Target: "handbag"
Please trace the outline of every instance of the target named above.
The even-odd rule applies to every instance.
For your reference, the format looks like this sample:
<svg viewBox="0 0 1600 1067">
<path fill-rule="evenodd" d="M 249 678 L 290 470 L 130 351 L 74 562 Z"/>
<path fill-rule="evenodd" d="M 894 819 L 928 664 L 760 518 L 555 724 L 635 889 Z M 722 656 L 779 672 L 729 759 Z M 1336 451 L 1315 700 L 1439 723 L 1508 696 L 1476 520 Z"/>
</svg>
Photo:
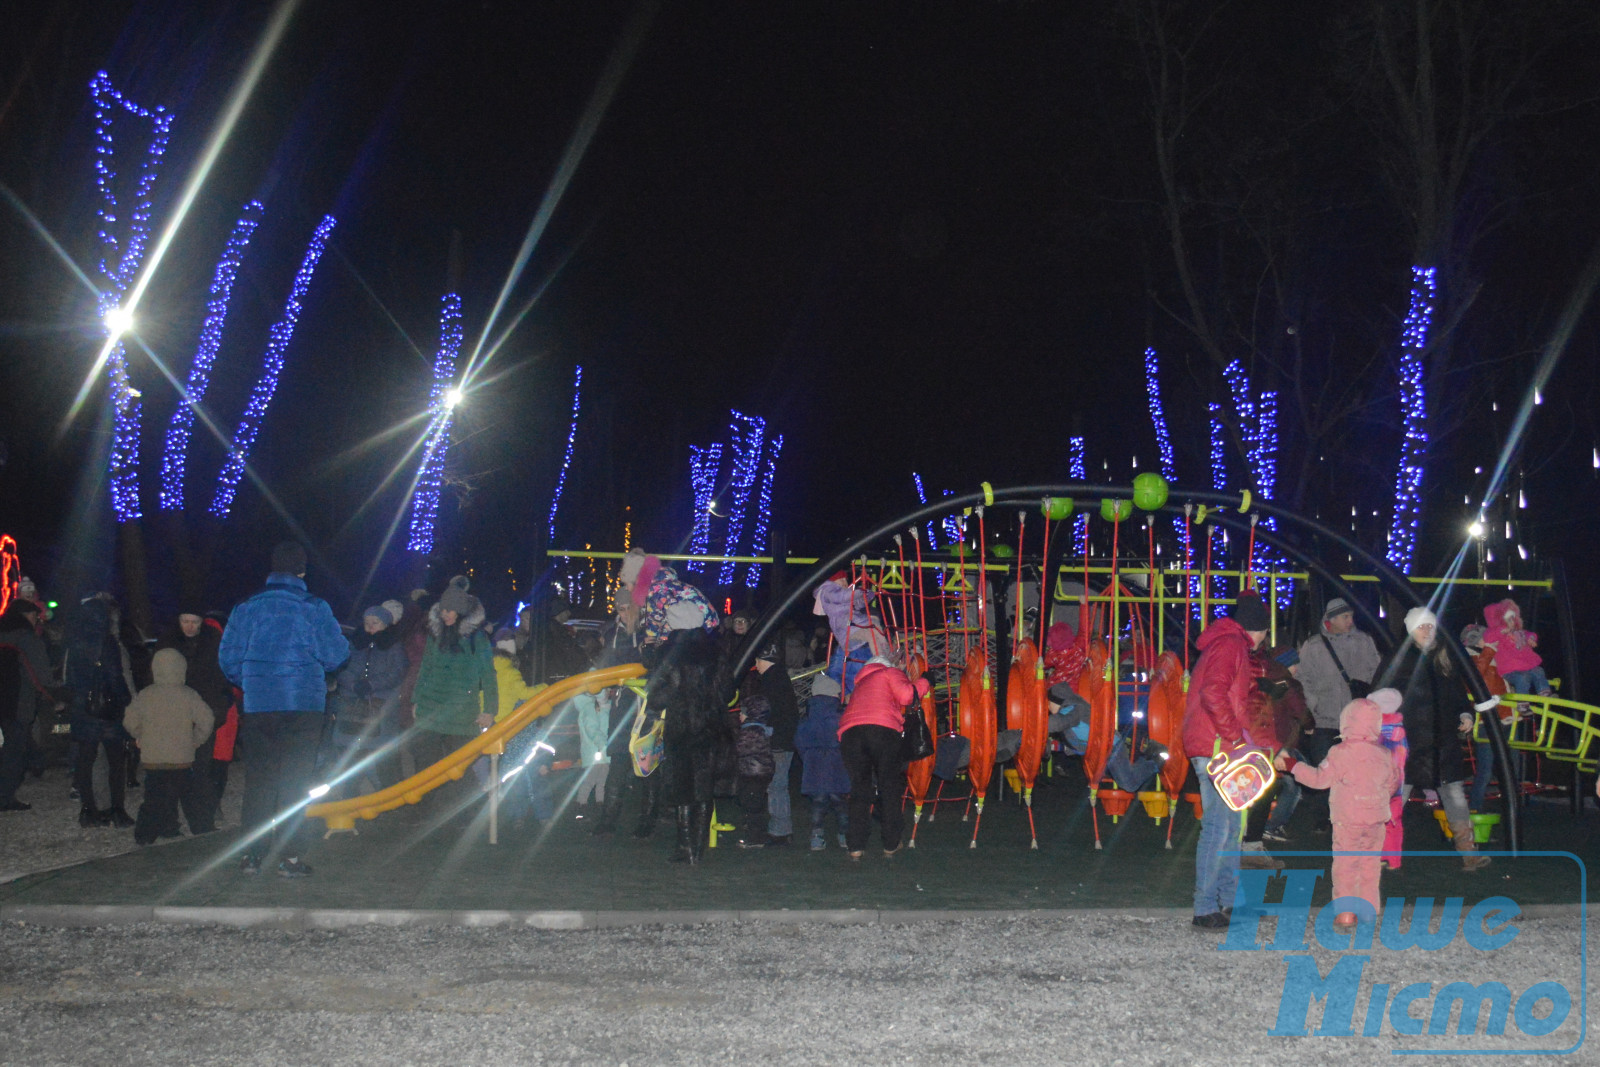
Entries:
<svg viewBox="0 0 1600 1067">
<path fill-rule="evenodd" d="M 636 777 L 648 777 L 659 765 L 664 755 L 664 715 L 647 716 L 647 704 L 642 699 L 630 732 L 628 748 Z"/>
<path fill-rule="evenodd" d="M 932 756 L 935 752 L 935 744 L 919 701 L 905 709 L 900 755 L 902 760 L 912 762 Z"/>
<path fill-rule="evenodd" d="M 1318 634 L 1320 638 L 1347 687 L 1353 700 L 1367 697 L 1372 691 L 1371 683 L 1362 681 L 1351 679 L 1342 664 L 1325 634 Z"/>
</svg>

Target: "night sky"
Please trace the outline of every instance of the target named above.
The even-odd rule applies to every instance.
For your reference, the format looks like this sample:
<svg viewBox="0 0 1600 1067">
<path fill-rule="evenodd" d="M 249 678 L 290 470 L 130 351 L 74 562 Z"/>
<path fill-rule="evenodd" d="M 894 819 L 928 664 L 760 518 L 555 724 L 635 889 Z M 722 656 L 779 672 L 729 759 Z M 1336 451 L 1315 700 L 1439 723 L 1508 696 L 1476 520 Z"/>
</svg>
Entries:
<svg viewBox="0 0 1600 1067">
<path fill-rule="evenodd" d="M 1182 59 L 1186 109 L 1175 178 L 1199 295 L 1218 336 L 1286 398 L 1279 498 L 1326 517 L 1363 511 L 1362 539 L 1380 549 L 1400 437 L 1393 370 L 1419 228 L 1402 139 L 1384 96 L 1368 5 L 951 3 L 347 3 L 302 6 L 141 307 L 140 336 L 181 375 L 192 356 L 213 265 L 242 202 L 259 196 L 267 212 L 241 272 L 207 408 L 231 430 L 311 230 L 325 213 L 338 217 L 252 462 L 285 511 L 322 551 L 325 587 L 355 596 L 411 471 L 361 509 L 413 436 L 381 434 L 425 406 L 441 293 L 460 291 L 471 349 L 608 63 L 635 29 L 639 43 L 495 330 L 544 287 L 459 413 L 442 535 L 480 570 L 527 573 L 561 462 L 574 364 L 584 365 L 584 410 L 556 543 L 619 549 L 625 506 L 637 541 L 665 551 L 683 543 L 691 519 L 686 446 L 726 436 L 729 408 L 762 415 L 786 440 L 773 520 L 795 550 L 818 555 L 913 504 L 913 469 L 936 491 L 1067 478 L 1067 437 L 1087 435 L 1092 479 L 1127 481 L 1133 456 L 1151 468 L 1156 443 L 1144 402 L 1143 347 L 1158 348 L 1180 483 L 1207 484 L 1205 403 L 1225 399 L 1218 368 L 1186 325 L 1152 132 L 1154 27 Z M 1587 4 L 1465 5 L 1487 21 L 1466 76 L 1440 52 L 1441 132 L 1498 107 L 1447 198 L 1445 335 L 1455 370 L 1442 378 L 1420 571 L 1434 571 L 1453 550 L 1511 418 L 1600 238 L 1596 198 L 1596 9 Z M 0 180 L 87 271 L 97 259 L 89 78 L 104 68 L 124 93 L 178 113 L 157 203 L 161 223 L 267 18 L 266 4 L 16 2 L 0 13 Z M 97 346 L 92 300 L 10 204 L 0 206 L 0 515 L 36 554 L 58 561 L 78 531 L 70 510 L 100 438 L 93 411 L 56 433 Z M 1593 311 L 1580 299 L 1572 336 L 1514 465 L 1531 507 L 1515 519 L 1535 557 L 1569 556 L 1585 597 L 1596 590 L 1584 538 L 1595 514 L 1596 350 Z M 258 581 L 267 546 L 289 528 L 258 491 L 244 487 L 213 576 L 220 603 Z M 145 362 L 134 363 L 145 401 L 147 515 L 173 392 Z M 222 450 L 197 433 L 190 494 L 206 499 Z"/>
</svg>

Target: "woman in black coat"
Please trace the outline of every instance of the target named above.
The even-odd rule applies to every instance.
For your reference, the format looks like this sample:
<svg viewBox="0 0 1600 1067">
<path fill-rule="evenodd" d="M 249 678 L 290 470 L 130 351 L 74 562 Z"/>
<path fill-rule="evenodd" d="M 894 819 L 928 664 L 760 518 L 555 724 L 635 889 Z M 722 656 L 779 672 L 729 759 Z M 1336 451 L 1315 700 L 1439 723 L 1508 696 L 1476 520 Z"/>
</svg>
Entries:
<svg viewBox="0 0 1600 1067">
<path fill-rule="evenodd" d="M 1408 800 L 1412 789 L 1437 790 L 1458 852 L 1462 852 L 1465 869 L 1473 871 L 1489 864 L 1489 857 L 1477 855 L 1465 786 L 1468 775 L 1464 755 L 1464 733 L 1472 728 L 1474 712 L 1465 678 L 1437 637 L 1437 618 L 1425 608 L 1414 608 L 1405 616 L 1409 640 L 1393 653 L 1376 677 L 1402 694 L 1401 711 L 1409 749 L 1402 795 Z"/>
<path fill-rule="evenodd" d="M 663 731 L 664 763 L 657 773 L 663 775 L 664 801 L 675 809 L 677 836 L 673 862 L 699 863 L 708 844 L 717 751 L 732 740 L 724 704 L 729 688 L 725 660 L 716 637 L 702 630 L 674 630 L 661 648 L 660 660 L 651 670 L 647 702 L 666 716 Z"/>
</svg>

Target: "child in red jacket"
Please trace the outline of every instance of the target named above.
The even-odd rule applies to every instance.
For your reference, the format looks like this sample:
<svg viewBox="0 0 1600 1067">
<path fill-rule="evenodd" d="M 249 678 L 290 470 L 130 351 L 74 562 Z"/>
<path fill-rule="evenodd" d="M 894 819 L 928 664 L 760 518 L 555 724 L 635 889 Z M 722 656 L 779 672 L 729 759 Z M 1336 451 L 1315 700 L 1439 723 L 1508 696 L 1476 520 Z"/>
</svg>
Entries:
<svg viewBox="0 0 1600 1067">
<path fill-rule="evenodd" d="M 1402 779 L 1393 755 L 1382 743 L 1382 709 L 1368 698 L 1351 701 L 1340 714 L 1341 741 L 1332 747 L 1322 765 L 1314 766 L 1280 755 L 1278 764 L 1304 786 L 1328 790 L 1333 830 L 1333 899 L 1357 897 L 1370 903 L 1375 918 L 1382 908 L 1379 887 L 1386 824 L 1391 814 L 1390 800 Z M 1357 920 L 1353 912 L 1338 913 L 1334 927 L 1343 930 L 1353 929 Z M 1338 855 L 1343 852 L 1372 853 L 1368 855 Z"/>
</svg>

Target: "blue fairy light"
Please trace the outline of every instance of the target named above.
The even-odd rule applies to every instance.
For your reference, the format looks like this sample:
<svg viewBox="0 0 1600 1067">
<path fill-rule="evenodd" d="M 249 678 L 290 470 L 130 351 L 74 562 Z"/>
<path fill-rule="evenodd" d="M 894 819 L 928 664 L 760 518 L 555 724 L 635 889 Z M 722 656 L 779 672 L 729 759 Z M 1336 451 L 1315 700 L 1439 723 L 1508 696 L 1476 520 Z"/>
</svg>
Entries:
<svg viewBox="0 0 1600 1067">
<path fill-rule="evenodd" d="M 149 240 L 154 187 L 167 146 L 174 115 L 161 106 L 145 109 L 115 89 L 108 73 L 100 70 L 89 82 L 96 124 L 94 167 L 100 199 L 98 236 L 103 250 L 99 267 L 108 284 L 98 296 L 97 307 L 103 321 L 111 310 L 120 306 L 128 288 L 140 269 Z M 113 412 L 113 432 L 108 463 L 111 502 L 118 523 L 141 518 L 137 469 L 140 429 L 140 392 L 133 385 L 127 364 L 125 344 L 118 340 L 106 357 Z M 121 213 L 115 189 L 113 125 L 119 114 L 149 121 L 151 133 L 132 196 L 124 240 L 115 233 Z"/>
<path fill-rule="evenodd" d="M 1399 366 L 1399 395 L 1404 435 L 1396 477 L 1392 519 L 1387 541 L 1387 561 L 1403 573 L 1409 573 L 1414 555 L 1421 512 L 1421 494 L 1428 441 L 1426 430 L 1426 401 L 1423 363 L 1437 297 L 1436 267 L 1414 266 L 1409 310 L 1403 325 Z"/>
<path fill-rule="evenodd" d="M 704 555 L 709 553 L 710 532 L 712 511 L 715 505 L 715 490 L 721 462 L 722 442 L 717 442 L 707 446 L 690 445 L 690 472 L 695 514 L 690 540 L 690 555 Z M 704 571 L 704 561 L 692 560 L 686 565 L 690 571 Z"/>
<path fill-rule="evenodd" d="M 161 473 L 160 505 L 163 510 L 180 511 L 185 507 L 186 461 L 196 410 L 204 400 L 219 347 L 239 266 L 264 210 L 261 202 L 253 200 L 246 204 L 230 235 L 214 273 L 207 310 L 182 397 L 170 421 L 165 441 Z"/>
<path fill-rule="evenodd" d="M 575 373 L 571 414 L 563 461 L 553 494 L 548 521 L 548 536 L 550 545 L 554 543 L 556 517 L 573 455 L 581 403 L 581 388 L 582 366 L 575 366 Z"/>
<path fill-rule="evenodd" d="M 407 550 L 425 555 L 433 550 L 437 517 L 454 408 L 450 398 L 454 385 L 456 363 L 463 338 L 462 303 L 459 294 L 451 293 L 443 296 L 440 320 L 440 341 L 434 363 L 429 402 L 430 423 L 412 504 L 412 515 Z"/>
<path fill-rule="evenodd" d="M 1081 436 L 1069 437 L 1069 472 L 1072 479 L 1076 482 L 1082 483 L 1086 478 L 1086 445 L 1085 438 Z M 1082 512 L 1074 522 L 1074 539 L 1082 548 L 1084 555 L 1088 554 L 1087 532 L 1088 528 L 1088 512 Z"/>
<path fill-rule="evenodd" d="M 772 494 L 777 465 L 783 445 L 784 438 L 780 433 L 772 439 L 764 466 L 759 496 L 756 526 L 752 541 L 752 555 L 760 556 L 767 551 L 771 518 Z M 746 586 L 753 589 L 759 582 L 761 564 L 749 564 L 746 573 Z"/>
<path fill-rule="evenodd" d="M 732 456 L 730 482 L 732 501 L 727 524 L 724 555 L 729 556 L 739 555 L 738 549 L 744 530 L 750 499 L 756 478 L 765 435 L 765 419 L 732 411 L 730 447 Z M 736 564 L 724 560 L 719 571 L 719 583 L 725 586 L 733 583 Z"/>
<path fill-rule="evenodd" d="M 316 228 L 292 285 L 280 319 L 269 331 L 269 342 L 263 361 L 263 371 L 252 392 L 235 433 L 228 457 L 220 473 L 210 512 L 218 518 L 226 518 L 230 511 L 251 450 L 276 389 L 283 368 L 288 347 L 292 339 L 302 310 L 305 296 L 336 221 L 332 216 L 325 216 Z"/>
</svg>

